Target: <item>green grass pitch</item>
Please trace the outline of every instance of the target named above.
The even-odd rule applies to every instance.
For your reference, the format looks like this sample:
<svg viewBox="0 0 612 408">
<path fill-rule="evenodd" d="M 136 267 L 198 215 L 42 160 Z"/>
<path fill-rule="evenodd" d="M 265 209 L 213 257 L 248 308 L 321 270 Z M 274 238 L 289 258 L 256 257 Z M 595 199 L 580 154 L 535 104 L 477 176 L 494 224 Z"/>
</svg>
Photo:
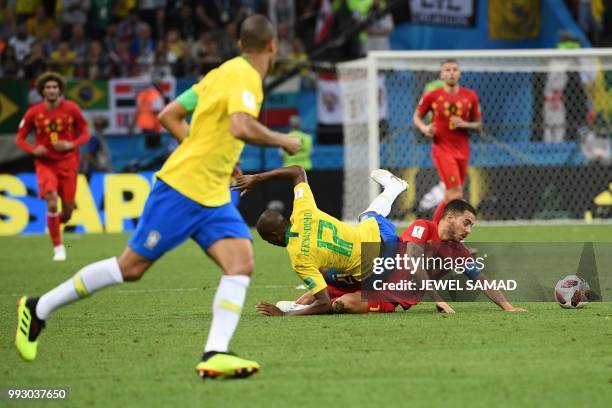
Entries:
<svg viewBox="0 0 612 408">
<path fill-rule="evenodd" d="M 455 303 L 456 315 L 439 315 L 431 304 L 420 304 L 409 311 L 383 315 L 268 318 L 255 314 L 254 305 L 259 300 L 293 299 L 301 292 L 294 287 L 300 283 L 291 271 L 285 251 L 255 240 L 256 270 L 239 327 L 230 348 L 261 363 L 262 371 L 251 379 L 232 381 L 203 381 L 195 374 L 195 366 L 202 351 L 211 317 L 211 302 L 220 274 L 218 268 L 190 242 L 167 255 L 149 271 L 142 281 L 108 289 L 84 301 L 55 312 L 41 338 L 38 359 L 33 363 L 21 362 L 12 344 L 15 330 L 15 303 L 19 294 L 39 294 L 71 276 L 84 264 L 121 252 L 128 235 L 67 236 L 69 262 L 53 264 L 48 236 L 0 238 L 0 388 L 36 386 L 70 388 L 68 401 L 50 406 L 103 407 L 107 406 L 212 407 L 259 407 L 432 406 L 485 407 L 516 406 L 575 406 L 612 407 L 612 303 L 593 303 L 581 310 L 563 310 L 554 303 L 520 304 L 531 310 L 524 314 L 506 314 L 490 303 Z M 612 242 L 612 225 L 564 226 L 476 227 L 471 241 Z"/>
</svg>

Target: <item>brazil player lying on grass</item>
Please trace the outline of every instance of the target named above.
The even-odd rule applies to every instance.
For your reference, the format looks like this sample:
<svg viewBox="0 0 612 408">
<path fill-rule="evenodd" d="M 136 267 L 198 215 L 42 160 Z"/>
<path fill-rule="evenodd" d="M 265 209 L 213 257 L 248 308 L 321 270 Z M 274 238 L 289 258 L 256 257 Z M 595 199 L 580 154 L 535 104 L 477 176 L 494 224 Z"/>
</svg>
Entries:
<svg viewBox="0 0 612 408">
<path fill-rule="evenodd" d="M 277 53 L 276 31 L 267 18 L 261 15 L 253 15 L 246 18 L 241 26 L 239 44 L 242 55 L 229 60 L 206 75 L 196 86 L 198 101 L 191 124 L 191 134 L 171 155 L 158 173 L 135 232 L 122 254 L 83 267 L 71 278 L 39 297 L 22 297 L 18 303 L 18 319 L 15 344 L 22 358 L 30 362 L 36 358 L 38 339 L 48 317 L 57 309 L 109 286 L 139 279 L 160 257 L 190 237 L 222 268 L 223 273 L 213 301 L 212 320 L 202 358 L 196 369 L 201 377 L 247 377 L 260 370 L 257 363 L 228 353 L 228 346 L 238 324 L 254 264 L 250 231 L 239 213 L 231 203 L 228 187 L 231 174 L 246 143 L 282 147 L 290 153 L 298 152 L 300 141 L 267 129 L 257 121 L 263 97 L 262 82 L 273 63 Z"/>
<path fill-rule="evenodd" d="M 401 242 L 414 243 L 407 248 L 409 256 L 416 258 L 421 257 L 426 249 L 429 257 L 452 258 L 462 257 L 469 260 L 472 256 L 469 249 L 461 243 L 471 233 L 471 229 L 476 221 L 476 210 L 465 201 L 456 199 L 449 202 L 446 206 L 439 222 L 420 219 L 412 222 L 400 237 Z M 337 297 L 333 304 L 334 313 L 343 313 L 393 312 L 399 304 L 405 310 L 420 302 L 422 298 L 422 293 L 415 293 L 402 297 L 396 302 L 363 302 L 360 282 L 356 282 L 341 271 L 321 268 L 321 273 L 326 279 L 330 293 Z M 514 312 L 522 312 L 527 310 L 515 307 L 508 302 L 503 294 L 499 290 L 487 289 L 482 292 L 493 302 L 505 311 Z M 298 310 L 314 302 L 314 297 L 309 293 L 305 293 L 294 302 L 282 301 L 276 304 L 284 311 Z M 450 270 L 421 270 L 416 272 L 415 281 L 426 279 L 440 279 Z M 465 270 L 465 275 L 470 279 L 484 281 L 488 281 L 488 277 L 476 268 Z M 447 304 L 438 300 L 436 306 L 439 311 L 447 313 L 454 313 L 453 309 Z"/>
<path fill-rule="evenodd" d="M 294 203 L 290 221 L 285 219 L 278 211 L 267 210 L 261 215 L 257 223 L 257 230 L 262 238 L 273 245 L 286 247 L 290 257 L 292 268 L 304 282 L 312 294 L 313 300 L 307 308 L 285 312 L 266 302 L 258 303 L 257 308 L 260 313 L 270 315 L 307 315 L 328 313 L 332 311 L 332 301 L 336 294 L 327 284 L 319 268 L 333 269 L 345 271 L 345 279 L 357 282 L 361 281 L 361 242 L 399 242 L 394 225 L 385 218 L 389 213 L 392 205 L 397 196 L 408 188 L 408 183 L 394 176 L 388 171 L 379 169 L 372 172 L 371 177 L 383 186 L 383 191 L 360 216 L 360 224 L 355 227 L 342 222 L 318 209 L 303 168 L 298 166 L 290 166 L 255 175 L 245 175 L 238 178 L 235 188 L 247 192 L 258 183 L 275 179 L 288 179 L 294 182 Z"/>
</svg>

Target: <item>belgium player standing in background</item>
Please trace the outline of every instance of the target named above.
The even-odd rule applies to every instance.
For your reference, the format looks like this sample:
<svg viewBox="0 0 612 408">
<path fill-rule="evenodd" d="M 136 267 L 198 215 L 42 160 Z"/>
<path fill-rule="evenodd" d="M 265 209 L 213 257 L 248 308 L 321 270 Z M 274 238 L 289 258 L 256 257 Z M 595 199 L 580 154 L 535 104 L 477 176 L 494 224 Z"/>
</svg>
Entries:
<svg viewBox="0 0 612 408">
<path fill-rule="evenodd" d="M 47 224 L 54 250 L 54 261 L 66 261 L 66 252 L 62 240 L 60 223 L 65 223 L 70 219 L 74 208 L 76 188 L 79 165 L 79 146 L 87 142 L 90 137 L 86 122 L 77 103 L 61 98 L 65 88 L 65 81 L 61 75 L 55 72 L 45 72 L 36 79 L 36 87 L 43 100 L 28 109 L 19 126 L 16 139 L 17 146 L 34 157 L 34 161 L 40 198 L 44 198 L 47 208 Z M 26 139 L 33 128 L 35 133 L 35 144 L 28 143 Z M 58 196 L 61 200 L 62 212 L 58 206 Z"/>
</svg>

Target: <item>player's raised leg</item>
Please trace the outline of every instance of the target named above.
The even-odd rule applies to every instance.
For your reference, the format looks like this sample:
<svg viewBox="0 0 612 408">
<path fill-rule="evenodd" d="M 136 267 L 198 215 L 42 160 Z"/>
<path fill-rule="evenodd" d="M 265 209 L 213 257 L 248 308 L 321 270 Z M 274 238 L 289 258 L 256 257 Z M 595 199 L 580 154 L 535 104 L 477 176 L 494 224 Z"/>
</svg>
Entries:
<svg viewBox="0 0 612 408">
<path fill-rule="evenodd" d="M 393 203 L 398 196 L 409 188 L 409 184 L 405 181 L 395 176 L 389 171 L 382 169 L 376 169 L 371 172 L 370 177 L 383 187 L 383 191 L 371 202 L 369 206 L 362 215 L 368 213 L 375 213 L 385 217 L 389 215 Z"/>
<path fill-rule="evenodd" d="M 38 337 L 45 326 L 45 322 L 54 310 L 80 299 L 84 298 L 106 287 L 128 281 L 138 280 L 154 262 L 147 259 L 138 254 L 128 247 L 121 256 L 110 258 L 90 264 L 81 269 L 72 277 L 40 297 L 23 297 L 19 300 L 17 312 L 18 316 L 18 322 L 15 343 L 19 353 L 24 360 L 31 361 L 35 359 L 37 352 Z"/>
<path fill-rule="evenodd" d="M 252 245 L 250 239 L 240 238 L 227 238 L 218 240 L 207 249 L 208 254 L 222 269 L 224 274 L 221 279 L 214 298 L 212 310 L 213 317 L 202 360 L 196 368 L 200 376 L 204 378 L 221 376 L 230 377 L 247 377 L 257 372 L 260 367 L 258 363 L 240 358 L 228 352 L 229 345 L 239 321 L 254 265 Z"/>
</svg>

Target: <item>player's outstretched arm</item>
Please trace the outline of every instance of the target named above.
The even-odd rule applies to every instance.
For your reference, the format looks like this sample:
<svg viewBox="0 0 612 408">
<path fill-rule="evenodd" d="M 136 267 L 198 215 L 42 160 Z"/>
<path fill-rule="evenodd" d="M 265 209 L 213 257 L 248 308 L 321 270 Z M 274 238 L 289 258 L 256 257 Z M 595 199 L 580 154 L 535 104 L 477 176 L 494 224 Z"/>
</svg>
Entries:
<svg viewBox="0 0 612 408">
<path fill-rule="evenodd" d="M 455 313 L 454 309 L 447 304 L 435 289 L 434 289 L 424 291 L 436 304 L 436 309 L 442 313 Z M 422 258 L 424 255 L 423 247 L 418 243 L 411 242 L 407 244 L 407 248 L 406 248 L 408 256 L 415 259 Z M 414 273 L 415 281 L 418 288 L 422 287 L 424 281 L 428 280 L 429 276 L 423 267 L 419 264 Z"/>
<path fill-rule="evenodd" d="M 274 305 L 267 302 L 259 302 L 256 306 L 258 313 L 268 316 L 297 316 L 314 315 L 331 313 L 332 309 L 331 301 L 327 289 L 324 289 L 313 295 L 315 299 L 314 302 L 304 309 L 286 312 L 282 311 Z"/>
<path fill-rule="evenodd" d="M 161 112 L 158 115 L 158 119 L 162 126 L 180 143 L 189 133 L 189 125 L 186 120 L 186 118 L 189 112 L 185 108 L 177 99 L 163 108 Z"/>
<path fill-rule="evenodd" d="M 525 312 L 529 310 L 515 307 L 509 303 L 503 294 L 498 290 L 491 289 L 483 290 L 483 292 L 490 300 L 496 304 L 505 311 L 512 312 Z M 481 272 L 476 279 L 484 282 L 488 282 L 489 278 L 485 274 Z"/>
<path fill-rule="evenodd" d="M 237 178 L 236 184 L 232 189 L 237 190 L 242 192 L 241 195 L 248 193 L 256 184 L 270 180 L 277 180 L 284 179 L 291 180 L 294 186 L 305 181 L 307 184 L 307 178 L 305 170 L 300 166 L 294 166 L 296 165 L 277 169 L 266 172 L 253 175 L 243 175 Z"/>
<path fill-rule="evenodd" d="M 281 133 L 273 131 L 269 129 L 257 121 L 254 117 L 247 113 L 243 112 L 236 112 L 230 115 L 230 131 L 235 137 L 249 144 L 269 146 L 279 146 L 292 155 L 298 152 L 301 146 L 301 139 L 297 138 L 291 138 Z"/>
</svg>

